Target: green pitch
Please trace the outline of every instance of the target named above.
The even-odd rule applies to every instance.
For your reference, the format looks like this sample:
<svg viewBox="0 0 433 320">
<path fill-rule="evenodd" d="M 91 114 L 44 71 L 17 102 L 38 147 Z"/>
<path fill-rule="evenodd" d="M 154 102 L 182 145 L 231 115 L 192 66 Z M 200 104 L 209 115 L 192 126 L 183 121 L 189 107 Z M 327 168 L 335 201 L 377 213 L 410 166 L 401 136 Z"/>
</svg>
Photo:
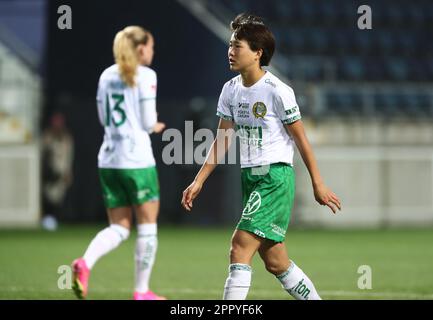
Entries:
<svg viewBox="0 0 433 320">
<path fill-rule="evenodd" d="M 413 230 L 339 231 L 296 230 L 290 227 L 286 242 L 290 257 L 309 275 L 323 299 L 433 299 L 433 229 Z M 73 259 L 81 255 L 92 238 L 99 230 L 99 226 L 73 226 L 61 228 L 58 232 L 0 230 L 0 299 L 75 299 L 71 289 L 59 289 L 58 284 L 67 284 L 58 272 L 61 265 L 70 265 Z M 171 299 L 220 299 L 227 273 L 229 243 L 232 230 L 226 229 L 188 228 L 159 226 L 159 249 L 150 286 L 154 291 Z M 129 239 L 116 250 L 103 258 L 96 264 L 90 279 L 89 299 L 130 299 L 133 291 L 134 271 L 133 255 L 136 233 L 132 233 Z M 291 299 L 276 279 L 265 271 L 261 261 L 257 255 L 253 264 L 253 280 L 248 299 Z M 357 285 L 359 277 L 358 268 L 362 265 L 369 265 L 372 271 L 372 290 L 360 290 Z"/>
</svg>

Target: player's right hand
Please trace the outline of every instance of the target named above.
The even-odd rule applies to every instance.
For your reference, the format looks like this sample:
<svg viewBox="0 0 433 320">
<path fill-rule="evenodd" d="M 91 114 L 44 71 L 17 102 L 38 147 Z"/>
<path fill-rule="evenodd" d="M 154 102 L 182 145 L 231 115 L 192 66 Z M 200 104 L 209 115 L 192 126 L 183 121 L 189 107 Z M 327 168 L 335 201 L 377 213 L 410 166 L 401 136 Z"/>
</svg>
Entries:
<svg viewBox="0 0 433 320">
<path fill-rule="evenodd" d="M 202 186 L 202 184 L 195 180 L 183 191 L 183 194 L 181 204 L 187 211 L 191 211 L 193 204 L 193 200 L 197 197 L 201 190 Z"/>
</svg>

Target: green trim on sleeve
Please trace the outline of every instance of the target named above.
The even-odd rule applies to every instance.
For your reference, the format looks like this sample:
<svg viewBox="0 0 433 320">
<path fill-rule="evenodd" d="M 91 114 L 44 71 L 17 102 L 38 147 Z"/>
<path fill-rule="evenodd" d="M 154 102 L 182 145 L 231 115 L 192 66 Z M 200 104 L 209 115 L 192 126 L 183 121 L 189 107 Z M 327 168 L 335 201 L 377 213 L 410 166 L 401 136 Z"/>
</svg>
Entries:
<svg viewBox="0 0 433 320">
<path fill-rule="evenodd" d="M 285 110 L 285 114 L 288 115 L 290 115 L 299 111 L 299 107 L 297 106 L 295 106 L 287 110 Z"/>
<path fill-rule="evenodd" d="M 233 121 L 233 118 L 230 116 L 228 116 L 218 111 L 217 111 L 216 115 L 221 118 L 225 120 L 232 121 Z"/>
<path fill-rule="evenodd" d="M 294 116 L 282 121 L 285 124 L 291 124 L 301 119 L 302 118 L 300 114 L 295 116 Z"/>
</svg>

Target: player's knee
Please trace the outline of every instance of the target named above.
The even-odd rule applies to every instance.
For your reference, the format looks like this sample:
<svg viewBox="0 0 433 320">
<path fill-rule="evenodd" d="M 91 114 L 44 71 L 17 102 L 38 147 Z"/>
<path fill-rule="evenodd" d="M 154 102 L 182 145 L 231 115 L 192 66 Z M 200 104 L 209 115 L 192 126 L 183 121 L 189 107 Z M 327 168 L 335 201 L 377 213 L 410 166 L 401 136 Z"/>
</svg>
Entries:
<svg viewBox="0 0 433 320">
<path fill-rule="evenodd" d="M 111 224 L 110 227 L 110 229 L 117 233 L 122 241 L 123 241 L 127 240 L 130 234 L 130 232 L 129 228 L 126 227 L 119 224 Z"/>
<path fill-rule="evenodd" d="M 252 257 L 249 257 L 246 251 L 241 247 L 235 244 L 232 244 L 230 251 L 230 259 L 231 263 L 243 263 L 248 264 L 251 258 Z"/>
<path fill-rule="evenodd" d="M 287 269 L 288 268 L 284 268 L 284 266 L 280 264 L 275 261 L 265 261 L 265 267 L 267 271 L 274 275 L 279 275 L 286 271 Z"/>
</svg>

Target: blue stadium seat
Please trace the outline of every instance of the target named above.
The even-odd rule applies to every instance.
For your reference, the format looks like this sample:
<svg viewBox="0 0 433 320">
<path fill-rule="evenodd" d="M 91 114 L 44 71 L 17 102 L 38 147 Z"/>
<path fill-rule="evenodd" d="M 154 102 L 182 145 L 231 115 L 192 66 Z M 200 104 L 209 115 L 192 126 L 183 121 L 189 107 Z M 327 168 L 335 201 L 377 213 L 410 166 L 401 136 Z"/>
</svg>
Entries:
<svg viewBox="0 0 433 320">
<path fill-rule="evenodd" d="M 356 22 L 357 22 L 358 18 L 357 9 L 358 7 L 356 3 L 352 1 L 340 1 L 338 4 L 337 8 L 339 20 L 345 23 L 349 23 L 352 24 Z"/>
<path fill-rule="evenodd" d="M 408 79 L 412 81 L 432 81 L 433 79 L 433 61 L 432 64 L 432 73 L 430 73 L 428 62 L 426 59 L 414 58 L 410 59 L 405 60 L 409 66 L 409 74 Z"/>
<path fill-rule="evenodd" d="M 337 115 L 342 116 L 350 114 L 349 109 L 347 106 L 347 101 L 344 96 L 338 93 L 334 92 L 331 92 L 326 95 L 326 102 L 327 110 L 333 115 Z"/>
<path fill-rule="evenodd" d="M 338 7 L 334 1 L 316 1 L 316 3 L 317 9 L 321 17 L 321 21 L 322 21 L 326 24 L 331 25 L 335 23 L 335 21 L 338 21 L 338 17 L 336 13 L 337 13 Z"/>
<path fill-rule="evenodd" d="M 390 58 L 385 59 L 387 76 L 389 80 L 402 81 L 404 81 L 408 79 L 409 75 L 409 69 L 407 64 L 405 60 L 401 58 L 392 57 L 388 57 Z"/>
<path fill-rule="evenodd" d="M 372 49 L 373 39 L 373 35 L 372 31 L 368 30 L 355 30 L 351 36 L 351 38 L 347 39 L 349 41 L 352 48 L 352 52 L 358 54 L 367 55 Z"/>
<path fill-rule="evenodd" d="M 345 92 L 329 91 L 325 96 L 327 109 L 330 110 L 331 115 L 345 116 L 354 115 L 360 115 L 363 111 L 363 107 L 361 95 L 357 92 Z"/>
<path fill-rule="evenodd" d="M 304 29 L 300 28 L 291 28 L 287 31 L 287 35 L 284 42 L 288 47 L 289 48 L 289 52 L 296 53 L 302 53 L 305 51 L 307 43 Z"/>
<path fill-rule="evenodd" d="M 329 35 L 329 31 L 327 29 L 323 28 L 311 28 L 306 31 L 308 44 L 308 48 L 310 48 L 311 49 L 313 54 L 323 54 L 327 52 L 329 47 L 330 41 L 328 35 Z"/>
<path fill-rule="evenodd" d="M 365 70 L 364 65 L 363 67 L 362 60 L 358 57 L 352 56 L 348 56 L 343 58 L 339 64 L 338 71 L 339 69 L 338 75 L 344 80 L 354 80 L 356 81 L 361 80 L 364 78 Z"/>
<path fill-rule="evenodd" d="M 427 1 L 427 4 L 426 2 L 424 8 L 425 20 L 425 21 L 427 25 L 430 21 L 430 25 L 432 25 L 433 21 L 433 3 L 431 1 Z"/>
<path fill-rule="evenodd" d="M 425 67 L 426 69 L 428 81 L 433 81 L 433 59 L 431 58 L 427 58 L 429 59 L 426 59 Z"/>
<path fill-rule="evenodd" d="M 311 24 L 315 19 L 317 15 L 316 8 L 316 4 L 312 2 L 309 0 L 304 0 L 299 3 L 299 17 L 304 23 Z"/>
<path fill-rule="evenodd" d="M 374 104 L 374 108 L 376 113 L 383 116 L 396 116 L 404 114 L 404 105 L 400 94 L 393 92 L 382 92 L 373 94 Z"/>
<path fill-rule="evenodd" d="M 420 30 L 414 35 L 416 38 L 416 54 L 419 56 L 427 56 L 432 57 L 433 49 L 433 41 L 431 41 L 432 37 L 431 35 L 431 31 L 429 31 L 433 29 L 433 18 L 432 16 L 431 26 L 427 29 Z"/>
<path fill-rule="evenodd" d="M 250 11 L 250 7 L 247 0 L 237 0 L 235 1 L 226 1 L 226 6 L 231 9 L 232 12 L 237 15 L 238 14 L 243 12 Z"/>
<path fill-rule="evenodd" d="M 433 31 L 433 0 L 412 0 L 406 4 L 403 0 L 372 0 L 368 1 L 373 13 L 373 30 L 357 30 L 358 7 L 363 3 L 358 1 L 328 0 L 321 1 L 313 0 L 277 0 L 269 2 L 261 0 L 220 0 L 235 13 L 246 11 L 262 15 L 270 26 L 277 40 L 277 52 L 283 55 L 290 62 L 293 55 L 297 56 L 295 71 L 288 62 L 284 64 L 285 72 L 298 76 L 298 68 L 306 80 L 319 81 L 325 80 L 325 69 L 322 62 L 308 59 L 316 56 L 318 61 L 331 60 L 332 64 L 337 66 L 337 80 L 350 81 L 433 81 L 433 45 L 431 29 Z M 391 109 L 395 98 L 387 96 L 379 96 L 375 99 Z M 337 105 L 344 98 L 336 96 Z M 345 97 L 349 101 L 357 100 L 352 97 Z M 408 104 L 417 104 L 408 100 Z"/>
<path fill-rule="evenodd" d="M 405 10 L 405 14 L 407 18 L 407 24 L 408 24 L 412 27 L 416 27 L 423 26 L 426 18 L 426 16 L 424 13 L 423 7 L 419 4 L 415 5 L 409 5 L 403 10 Z"/>
<path fill-rule="evenodd" d="M 374 37 L 377 48 L 379 49 L 381 53 L 385 54 L 389 54 L 395 52 L 396 40 L 393 33 L 389 31 L 385 30 L 377 30 L 379 31 L 374 30 L 371 36 Z"/>
<path fill-rule="evenodd" d="M 302 69 L 302 73 L 307 81 L 316 81 L 323 80 L 324 78 L 324 74 L 323 65 L 321 61 L 319 61 L 309 60 L 308 63 L 303 64 Z"/>
<path fill-rule="evenodd" d="M 343 29 L 335 28 L 331 28 L 333 29 L 329 29 L 330 43 L 331 47 L 334 52 L 334 54 L 346 54 L 352 51 L 353 52 L 354 51 L 350 40 L 353 36 L 352 32 Z"/>
<path fill-rule="evenodd" d="M 291 23 L 298 18 L 296 12 L 295 8 L 293 4 L 293 3 L 285 1 L 275 1 L 275 11 L 277 15 L 276 17 L 278 21 L 284 22 L 290 24 Z"/>
<path fill-rule="evenodd" d="M 416 49 L 417 45 L 417 37 L 418 39 L 416 32 L 406 31 L 400 31 L 397 38 L 398 50 L 407 55 L 412 55 Z"/>
<path fill-rule="evenodd" d="M 376 11 L 382 11 L 383 13 L 383 19 L 386 24 L 392 26 L 401 26 L 405 24 L 405 10 L 402 10 L 402 7 L 396 3 L 383 3 L 381 8 Z M 376 12 L 375 9 L 372 8 L 373 11 Z M 374 20 L 377 21 L 381 21 L 378 19 Z"/>
<path fill-rule="evenodd" d="M 363 58 L 363 64 L 365 68 L 365 80 L 374 81 L 381 81 L 385 79 L 386 77 L 384 65 L 384 61 L 378 57 L 367 57 Z"/>
</svg>

